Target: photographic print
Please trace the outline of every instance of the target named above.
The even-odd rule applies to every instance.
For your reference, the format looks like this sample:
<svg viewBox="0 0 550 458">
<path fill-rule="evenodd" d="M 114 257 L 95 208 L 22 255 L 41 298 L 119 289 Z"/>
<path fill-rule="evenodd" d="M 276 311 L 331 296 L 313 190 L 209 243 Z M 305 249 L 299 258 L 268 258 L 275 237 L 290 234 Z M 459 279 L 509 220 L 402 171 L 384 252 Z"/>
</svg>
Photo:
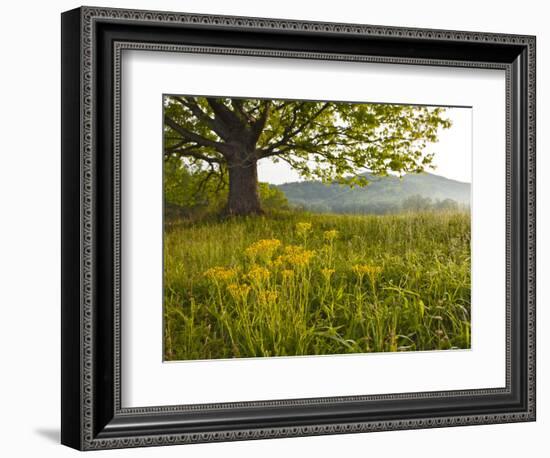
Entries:
<svg viewBox="0 0 550 458">
<path fill-rule="evenodd" d="M 163 96 L 164 292 L 164 361 L 169 361 L 469 349 L 471 320 L 471 108 L 377 103 L 246 98 L 172 94 Z"/>
<path fill-rule="evenodd" d="M 536 421 L 536 37 L 525 35 L 123 9 L 80 7 L 62 13 L 61 184 L 61 443 L 79 451 Z"/>
</svg>

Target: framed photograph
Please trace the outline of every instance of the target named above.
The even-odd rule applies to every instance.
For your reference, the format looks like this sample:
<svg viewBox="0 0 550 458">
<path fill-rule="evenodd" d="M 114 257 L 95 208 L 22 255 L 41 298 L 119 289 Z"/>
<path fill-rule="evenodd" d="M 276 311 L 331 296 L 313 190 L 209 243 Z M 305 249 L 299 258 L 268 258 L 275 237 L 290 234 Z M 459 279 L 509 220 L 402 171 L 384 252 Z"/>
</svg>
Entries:
<svg viewBox="0 0 550 458">
<path fill-rule="evenodd" d="M 62 444 L 84 450 L 529 421 L 535 421 L 535 37 L 515 35 L 82 7 L 62 14 Z"/>
</svg>

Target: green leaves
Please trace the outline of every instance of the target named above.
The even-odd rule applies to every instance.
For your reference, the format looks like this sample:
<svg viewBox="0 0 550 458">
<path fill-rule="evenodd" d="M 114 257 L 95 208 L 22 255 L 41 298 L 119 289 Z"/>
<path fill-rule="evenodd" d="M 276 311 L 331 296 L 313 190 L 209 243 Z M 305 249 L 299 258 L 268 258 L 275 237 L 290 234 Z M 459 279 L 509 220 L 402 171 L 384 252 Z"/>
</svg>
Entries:
<svg viewBox="0 0 550 458">
<path fill-rule="evenodd" d="M 268 157 L 287 162 L 306 179 L 319 179 L 326 182 L 336 181 L 363 186 L 366 180 L 354 178 L 368 170 L 374 175 L 417 173 L 429 168 L 433 161 L 433 154 L 426 153 L 427 144 L 437 141 L 439 130 L 451 127 L 451 121 L 445 118 L 445 108 L 422 106 L 387 104 L 249 99 L 192 97 L 188 96 L 166 96 L 164 101 L 165 123 L 165 155 L 187 159 L 189 165 L 219 173 L 227 162 L 254 162 Z"/>
</svg>

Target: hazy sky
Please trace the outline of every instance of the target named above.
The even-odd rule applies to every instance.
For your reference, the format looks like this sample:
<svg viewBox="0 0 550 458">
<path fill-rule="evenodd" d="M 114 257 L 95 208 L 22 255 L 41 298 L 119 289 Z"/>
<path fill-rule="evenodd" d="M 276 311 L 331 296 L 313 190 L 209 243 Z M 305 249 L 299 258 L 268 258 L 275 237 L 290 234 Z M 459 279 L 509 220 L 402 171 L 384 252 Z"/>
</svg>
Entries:
<svg viewBox="0 0 550 458">
<path fill-rule="evenodd" d="M 434 162 L 435 168 L 429 172 L 463 182 L 471 182 L 472 152 L 472 108 L 447 108 L 446 116 L 452 121 L 452 128 L 440 130 L 438 143 L 428 145 L 427 152 L 435 152 Z M 258 164 L 258 171 L 259 181 L 276 184 L 303 180 L 287 163 L 281 162 L 276 164 L 267 159 L 263 159 Z"/>
</svg>

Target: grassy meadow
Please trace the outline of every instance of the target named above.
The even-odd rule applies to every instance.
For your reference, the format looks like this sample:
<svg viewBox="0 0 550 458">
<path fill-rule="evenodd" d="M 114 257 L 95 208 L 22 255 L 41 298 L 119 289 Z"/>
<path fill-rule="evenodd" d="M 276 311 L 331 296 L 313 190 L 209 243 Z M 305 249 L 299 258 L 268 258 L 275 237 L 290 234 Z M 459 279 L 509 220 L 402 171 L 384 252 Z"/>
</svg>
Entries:
<svg viewBox="0 0 550 458">
<path fill-rule="evenodd" d="M 280 211 L 264 215 L 224 219 L 208 218 L 202 221 L 168 220 L 165 227 L 164 253 L 164 360 L 182 360 L 429 350 L 439 350 L 470 347 L 470 217 L 468 212 L 434 212 L 385 215 L 343 215 Z"/>
</svg>

